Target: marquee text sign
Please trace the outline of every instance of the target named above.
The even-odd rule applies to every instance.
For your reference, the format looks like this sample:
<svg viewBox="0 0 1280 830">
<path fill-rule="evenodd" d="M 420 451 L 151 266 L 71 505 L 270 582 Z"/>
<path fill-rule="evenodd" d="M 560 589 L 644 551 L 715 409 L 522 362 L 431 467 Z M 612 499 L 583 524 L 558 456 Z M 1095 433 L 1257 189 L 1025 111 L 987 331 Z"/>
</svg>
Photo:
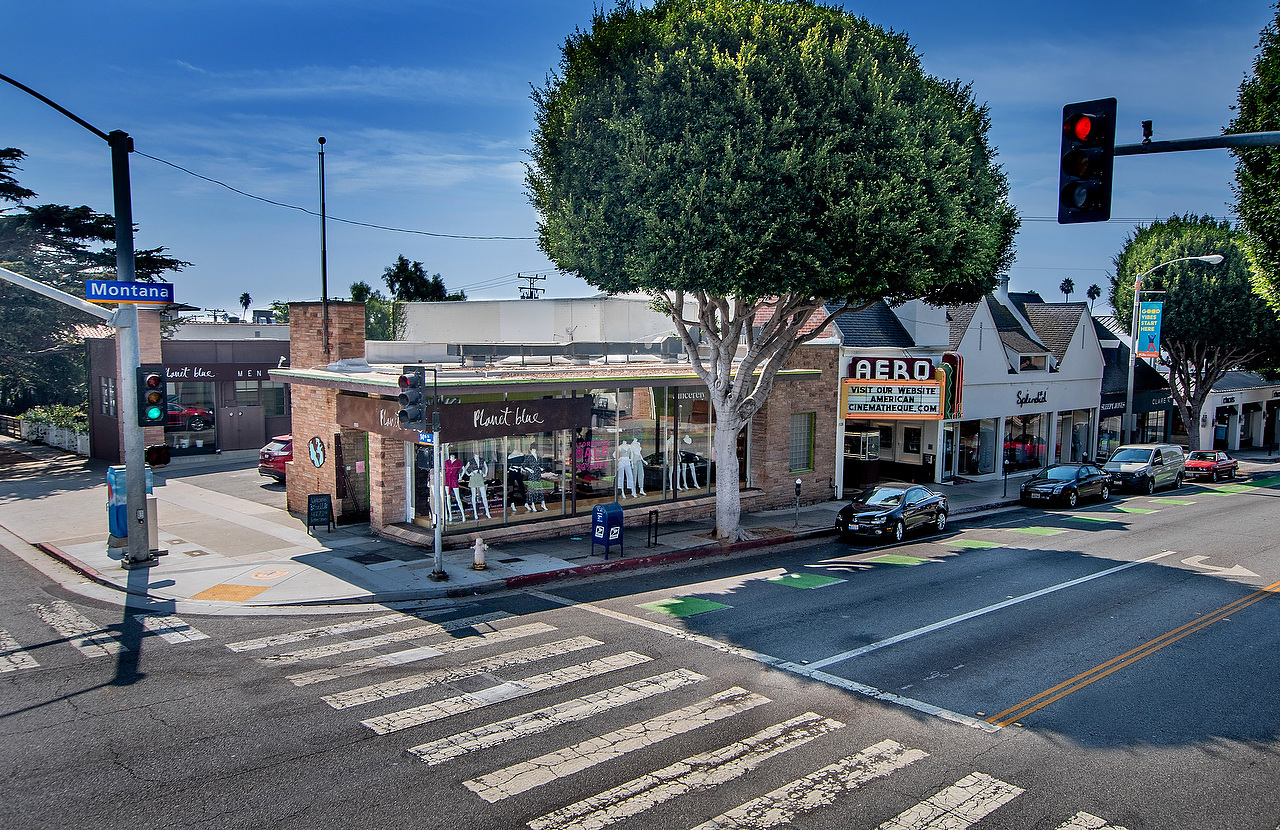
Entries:
<svg viewBox="0 0 1280 830">
<path fill-rule="evenodd" d="M 935 366 L 931 360 L 922 358 L 866 357 L 855 357 L 850 360 L 848 376 L 855 379 L 866 379 L 890 381 L 933 381 L 935 377 Z"/>
<path fill-rule="evenodd" d="M 936 420 L 942 418 L 942 388 L 940 383 L 934 380 L 919 381 L 913 380 L 877 380 L 850 378 L 842 381 L 842 399 L 843 417 L 848 418 L 876 417 L 890 419 L 905 419 Z"/>
<path fill-rule="evenodd" d="M 586 398 L 520 400 L 447 404 L 440 406 L 441 441 L 451 442 L 520 435 L 589 426 L 591 421 L 591 398 Z M 398 419 L 399 404 L 394 400 L 379 398 L 366 398 L 350 395 L 339 395 L 337 402 L 337 424 L 411 442 L 418 442 L 418 431 L 401 429 Z"/>
</svg>

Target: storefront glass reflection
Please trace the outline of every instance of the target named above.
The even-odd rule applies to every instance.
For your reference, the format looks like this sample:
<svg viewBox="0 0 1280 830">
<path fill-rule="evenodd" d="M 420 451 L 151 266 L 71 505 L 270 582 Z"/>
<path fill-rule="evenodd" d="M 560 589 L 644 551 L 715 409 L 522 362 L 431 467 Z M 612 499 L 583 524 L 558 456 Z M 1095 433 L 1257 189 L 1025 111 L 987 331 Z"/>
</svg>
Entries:
<svg viewBox="0 0 1280 830">
<path fill-rule="evenodd" d="M 215 395 L 215 383 L 200 381 L 170 381 L 169 386 L 168 414 L 165 430 L 165 442 L 176 455 L 216 452 Z"/>
</svg>

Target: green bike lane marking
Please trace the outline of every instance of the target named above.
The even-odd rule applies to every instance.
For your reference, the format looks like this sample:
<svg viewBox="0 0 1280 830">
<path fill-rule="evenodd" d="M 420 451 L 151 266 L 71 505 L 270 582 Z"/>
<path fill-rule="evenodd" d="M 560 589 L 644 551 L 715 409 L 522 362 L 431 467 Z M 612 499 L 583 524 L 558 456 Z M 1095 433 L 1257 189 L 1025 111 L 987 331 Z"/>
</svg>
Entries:
<svg viewBox="0 0 1280 830">
<path fill-rule="evenodd" d="M 1052 536 L 1067 532 L 1069 530 L 1065 528 L 1060 528 L 1037 526 L 1030 526 L 1019 528 L 1004 528 L 1010 532 L 1021 533 L 1042 536 Z"/>
<path fill-rule="evenodd" d="M 651 611 L 679 618 L 683 618 L 703 613 L 733 607 L 728 605 L 695 597 L 675 597 L 668 599 L 660 600 L 639 605 L 638 607 Z"/>
<path fill-rule="evenodd" d="M 845 582 L 846 580 L 822 575 L 806 573 L 795 574 L 789 573 L 781 575 L 768 577 L 765 581 L 798 589 L 814 589 Z"/>
</svg>

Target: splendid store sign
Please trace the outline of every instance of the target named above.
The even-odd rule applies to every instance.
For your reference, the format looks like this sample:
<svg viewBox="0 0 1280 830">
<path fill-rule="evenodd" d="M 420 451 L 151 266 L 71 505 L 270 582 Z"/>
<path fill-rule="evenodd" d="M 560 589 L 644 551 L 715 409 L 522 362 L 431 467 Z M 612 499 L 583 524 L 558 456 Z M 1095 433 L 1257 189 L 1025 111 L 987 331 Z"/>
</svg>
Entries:
<svg viewBox="0 0 1280 830">
<path fill-rule="evenodd" d="M 876 380 L 856 378 L 842 380 L 842 398 L 843 418 L 877 417 L 891 419 L 942 419 L 941 384 L 936 381 L 898 380 Z"/>
</svg>

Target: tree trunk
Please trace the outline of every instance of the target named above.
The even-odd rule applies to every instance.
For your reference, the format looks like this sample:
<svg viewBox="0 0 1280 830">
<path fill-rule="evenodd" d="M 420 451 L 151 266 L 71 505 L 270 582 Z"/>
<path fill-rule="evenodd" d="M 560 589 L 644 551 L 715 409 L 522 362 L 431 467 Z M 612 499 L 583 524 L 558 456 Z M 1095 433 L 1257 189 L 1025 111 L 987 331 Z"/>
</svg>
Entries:
<svg viewBox="0 0 1280 830">
<path fill-rule="evenodd" d="M 741 495 L 739 487 L 740 468 L 737 453 L 737 437 L 746 422 L 741 420 L 721 420 L 726 414 L 717 412 L 716 428 L 714 432 L 712 457 L 715 467 L 716 505 L 716 536 L 719 541 L 731 542 L 750 537 L 739 526 L 741 514 Z"/>
</svg>

